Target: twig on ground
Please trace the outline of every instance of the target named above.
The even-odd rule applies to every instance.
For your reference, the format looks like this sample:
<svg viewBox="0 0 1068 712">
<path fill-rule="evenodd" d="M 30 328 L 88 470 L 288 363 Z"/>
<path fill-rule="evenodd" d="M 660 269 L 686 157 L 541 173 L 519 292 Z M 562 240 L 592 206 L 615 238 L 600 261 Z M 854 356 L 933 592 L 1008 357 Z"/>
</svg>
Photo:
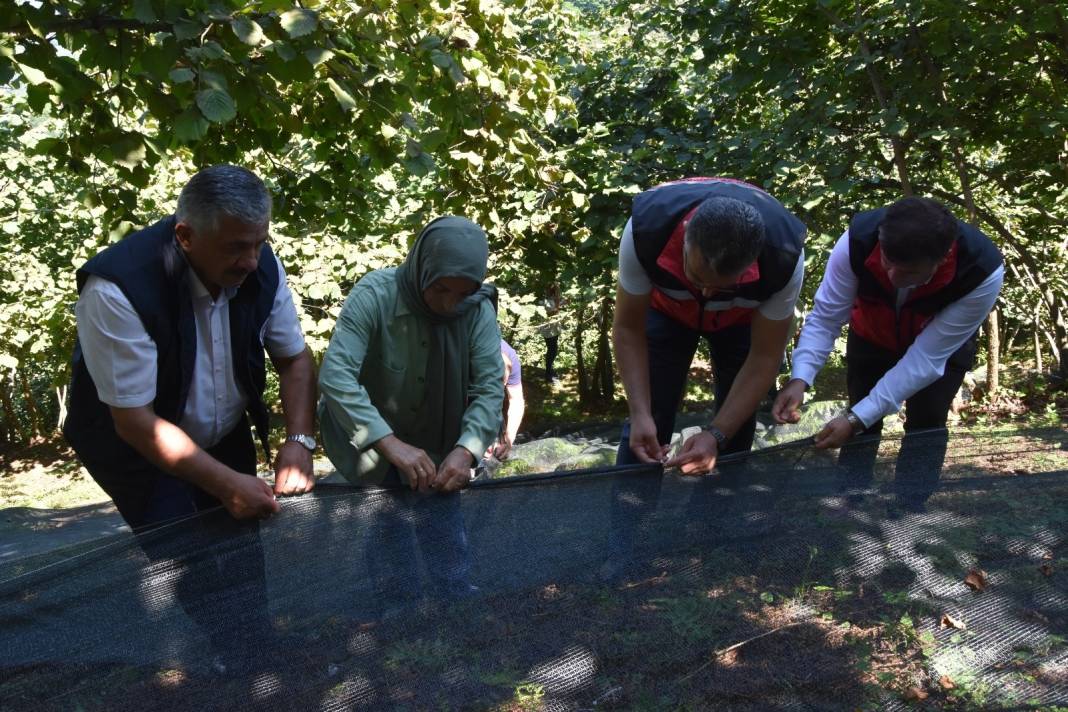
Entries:
<svg viewBox="0 0 1068 712">
<path fill-rule="evenodd" d="M 685 681 L 697 674 L 717 660 L 721 656 L 739 648 L 747 644 L 789 628 L 799 625 L 806 621 L 796 621 L 778 627 L 714 652 L 710 657 L 710 659 L 694 670 L 680 678 L 677 682 L 680 683 Z"/>
</svg>

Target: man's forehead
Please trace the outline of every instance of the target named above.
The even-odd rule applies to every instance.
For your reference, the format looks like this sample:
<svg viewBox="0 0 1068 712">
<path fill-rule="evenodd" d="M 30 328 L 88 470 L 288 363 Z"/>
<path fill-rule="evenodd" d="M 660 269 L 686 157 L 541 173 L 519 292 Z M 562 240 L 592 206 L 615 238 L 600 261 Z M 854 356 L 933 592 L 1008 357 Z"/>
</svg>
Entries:
<svg viewBox="0 0 1068 712">
<path fill-rule="evenodd" d="M 270 225 L 269 221 L 254 224 L 229 216 L 224 216 L 218 222 L 215 232 L 217 236 L 227 240 L 248 241 L 260 241 L 268 238 Z"/>
</svg>

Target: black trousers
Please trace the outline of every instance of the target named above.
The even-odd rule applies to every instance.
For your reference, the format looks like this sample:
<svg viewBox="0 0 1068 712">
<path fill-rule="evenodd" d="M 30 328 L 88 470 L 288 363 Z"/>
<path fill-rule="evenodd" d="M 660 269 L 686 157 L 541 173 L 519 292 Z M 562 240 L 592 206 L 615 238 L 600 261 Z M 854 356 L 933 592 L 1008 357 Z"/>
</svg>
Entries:
<svg viewBox="0 0 1068 712">
<path fill-rule="evenodd" d="M 225 510 L 207 511 L 219 506 L 219 501 L 203 490 L 151 466 L 124 474 L 154 483 L 147 501 L 140 497 L 123 501 L 119 511 L 136 534 L 138 545 L 149 561 L 145 574 L 146 580 L 157 577 L 173 580 L 178 600 L 187 614 L 208 637 L 216 651 L 228 659 L 229 664 L 244 665 L 261 647 L 260 642 L 270 634 L 264 558 L 258 522 L 237 522 Z M 218 460 L 239 472 L 255 477 L 257 460 L 255 446 L 247 418 L 207 452 Z"/>
<path fill-rule="evenodd" d="M 973 366 L 977 349 L 977 334 L 973 336 L 948 359 L 942 376 L 905 400 L 904 436 L 897 460 L 895 478 L 895 491 L 904 505 L 920 506 L 933 491 L 938 482 L 948 443 L 948 433 L 945 428 L 949 410 L 968 370 Z M 900 361 L 901 356 L 881 348 L 850 331 L 847 341 L 847 387 L 850 406 L 855 405 L 869 394 L 881 378 Z M 872 480 L 883 423 L 881 419 L 841 449 L 839 461 L 851 486 L 865 486 Z"/>
<path fill-rule="evenodd" d="M 677 410 L 682 399 L 691 363 L 701 338 L 706 339 L 713 363 L 715 405 L 722 406 L 750 350 L 751 330 L 749 324 L 731 327 L 719 331 L 701 333 L 687 327 L 653 309 L 649 309 L 646 325 L 652 417 L 656 425 L 658 442 L 663 445 L 669 443 L 674 431 Z M 658 474 L 618 477 L 613 484 L 611 506 L 611 529 L 608 537 L 605 579 L 620 574 L 636 564 L 636 550 L 643 528 L 649 525 L 650 517 L 658 508 L 662 485 L 662 477 Z M 748 419 L 722 450 L 720 455 L 750 451 L 755 431 L 755 412 Z M 639 463 L 629 444 L 630 422 L 624 425 L 615 465 L 631 465 Z M 690 501 L 686 517 L 713 516 L 707 509 L 708 493 L 697 493 Z M 716 480 L 703 478 L 697 487 L 714 488 Z"/>
<path fill-rule="evenodd" d="M 691 364 L 701 338 L 707 342 L 712 360 L 715 384 L 714 401 L 717 407 L 721 407 L 750 351 L 751 331 L 749 324 L 731 327 L 715 332 L 698 332 L 653 309 L 647 313 L 646 328 L 651 409 L 659 443 L 668 444 L 673 434 L 677 411 L 684 392 Z M 747 451 L 751 448 L 755 430 L 755 414 L 752 414 L 727 444 L 721 454 Z M 616 461 L 617 466 L 639 463 L 630 448 L 629 439 L 630 426 L 629 422 L 623 426 Z"/>
</svg>

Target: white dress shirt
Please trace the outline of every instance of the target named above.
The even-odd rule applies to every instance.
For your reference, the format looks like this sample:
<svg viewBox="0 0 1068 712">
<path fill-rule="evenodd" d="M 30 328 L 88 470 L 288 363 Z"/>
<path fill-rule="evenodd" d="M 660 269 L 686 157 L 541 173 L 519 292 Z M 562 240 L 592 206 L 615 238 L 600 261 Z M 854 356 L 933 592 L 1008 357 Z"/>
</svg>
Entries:
<svg viewBox="0 0 1068 712">
<path fill-rule="evenodd" d="M 802 250 L 793 274 L 787 284 L 780 290 L 762 302 L 747 299 L 737 298 L 728 301 L 706 302 L 704 307 L 706 311 L 724 311 L 735 307 L 756 308 L 766 319 L 778 321 L 792 317 L 804 277 L 804 254 Z M 638 258 L 633 236 L 631 220 L 628 219 L 620 241 L 619 258 L 619 285 L 626 293 L 638 296 L 647 295 L 652 291 L 654 285 Z M 664 289 L 664 293 L 677 300 L 695 299 L 689 291 L 671 290 Z"/>
<path fill-rule="evenodd" d="M 943 375 L 947 360 L 976 332 L 993 307 L 1003 282 L 1004 266 L 1000 265 L 988 278 L 968 294 L 939 311 L 920 333 L 897 364 L 884 375 L 869 394 L 851 409 L 866 426 L 870 426 L 887 415 L 897 412 L 904 401 Z M 811 386 L 845 324 L 849 321 L 858 286 L 858 279 L 850 264 L 848 229 L 836 243 L 830 255 L 824 277 L 817 291 L 813 308 L 806 320 L 798 344 L 792 355 L 792 378 L 799 379 Z M 897 290 L 897 309 L 901 307 L 910 292 L 911 288 Z"/>
<path fill-rule="evenodd" d="M 116 284 L 104 278 L 90 276 L 82 290 L 75 308 L 78 335 L 84 359 L 101 401 L 111 406 L 126 408 L 146 406 L 155 401 L 157 385 L 157 348 L 132 305 Z M 236 382 L 231 351 L 228 303 L 238 288 L 223 289 L 215 301 L 193 270 L 188 269 L 188 276 L 196 327 L 196 354 L 189 394 L 178 426 L 198 445 L 205 448 L 216 444 L 239 423 L 247 405 L 247 398 Z M 270 314 L 259 336 L 262 344 L 273 358 L 290 358 L 304 350 L 305 344 L 290 290 L 281 263 L 275 258 L 279 273 L 279 283 Z"/>
</svg>

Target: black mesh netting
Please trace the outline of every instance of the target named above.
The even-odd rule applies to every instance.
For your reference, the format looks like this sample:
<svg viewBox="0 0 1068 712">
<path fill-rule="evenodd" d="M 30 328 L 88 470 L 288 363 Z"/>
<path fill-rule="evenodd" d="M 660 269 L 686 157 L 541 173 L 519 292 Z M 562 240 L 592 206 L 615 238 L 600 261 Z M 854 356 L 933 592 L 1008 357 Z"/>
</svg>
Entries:
<svg viewBox="0 0 1068 712">
<path fill-rule="evenodd" d="M 592 471 L 491 481 L 452 497 L 322 486 L 309 496 L 284 501 L 282 513 L 257 527 L 236 524 L 220 511 L 174 524 L 137 539 L 128 536 L 0 568 L 0 708 L 6 709 L 665 709 L 851 709 L 915 704 L 988 709 L 1068 704 L 1068 433 L 1053 430 L 954 436 L 927 433 L 833 456 L 800 444 L 722 462 L 716 474 L 699 479 L 664 476 L 650 468 Z"/>
</svg>

